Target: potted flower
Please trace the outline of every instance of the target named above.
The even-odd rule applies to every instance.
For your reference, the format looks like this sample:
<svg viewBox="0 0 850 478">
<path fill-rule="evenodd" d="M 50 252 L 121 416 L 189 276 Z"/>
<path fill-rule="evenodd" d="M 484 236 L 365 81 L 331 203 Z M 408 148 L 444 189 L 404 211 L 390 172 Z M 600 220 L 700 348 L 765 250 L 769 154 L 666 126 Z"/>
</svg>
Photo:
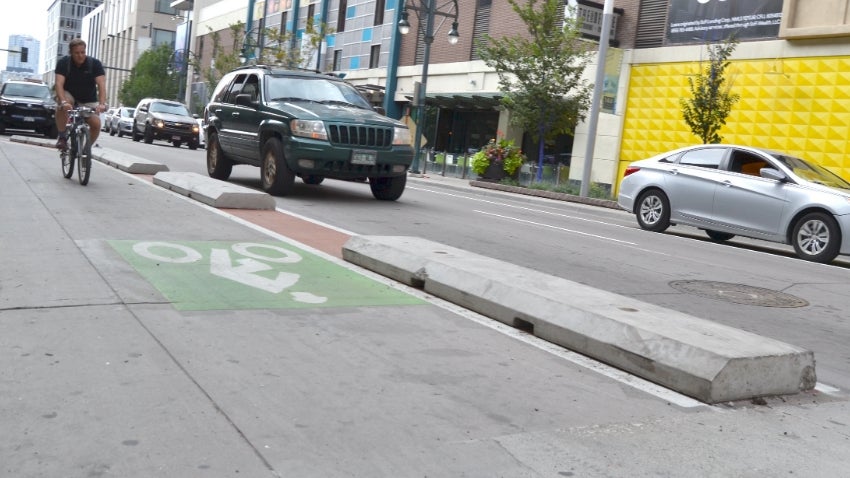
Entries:
<svg viewBox="0 0 850 478">
<path fill-rule="evenodd" d="M 516 147 L 514 141 L 502 138 L 497 141 L 493 139 L 472 156 L 471 163 L 472 170 L 481 178 L 499 180 L 507 176 L 513 176 L 516 171 L 527 159 L 520 149 Z"/>
</svg>

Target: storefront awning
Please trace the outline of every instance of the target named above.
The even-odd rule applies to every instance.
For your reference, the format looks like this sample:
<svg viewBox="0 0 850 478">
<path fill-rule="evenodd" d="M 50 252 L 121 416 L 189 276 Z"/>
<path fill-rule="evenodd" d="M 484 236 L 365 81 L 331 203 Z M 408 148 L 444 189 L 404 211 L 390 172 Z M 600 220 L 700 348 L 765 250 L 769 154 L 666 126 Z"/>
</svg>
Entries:
<svg viewBox="0 0 850 478">
<path fill-rule="evenodd" d="M 426 104 L 442 108 L 458 110 L 496 110 L 501 104 L 502 93 L 465 93 L 426 93 Z M 408 100 L 412 102 L 412 95 L 404 95 Z"/>
</svg>

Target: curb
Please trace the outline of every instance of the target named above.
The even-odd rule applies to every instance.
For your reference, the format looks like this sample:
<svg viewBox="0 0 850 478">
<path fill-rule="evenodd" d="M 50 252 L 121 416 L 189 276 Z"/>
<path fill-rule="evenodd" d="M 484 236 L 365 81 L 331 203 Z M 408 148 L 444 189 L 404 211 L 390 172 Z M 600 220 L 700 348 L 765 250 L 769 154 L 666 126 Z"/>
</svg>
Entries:
<svg viewBox="0 0 850 478">
<path fill-rule="evenodd" d="M 392 236 L 354 236 L 343 246 L 343 258 L 348 261 L 514 327 L 520 328 L 544 340 L 588 356 L 709 404 L 767 396 L 788 395 L 811 389 L 816 385 L 814 353 L 789 344 L 546 274 L 527 268 L 416 237 Z"/>
</svg>

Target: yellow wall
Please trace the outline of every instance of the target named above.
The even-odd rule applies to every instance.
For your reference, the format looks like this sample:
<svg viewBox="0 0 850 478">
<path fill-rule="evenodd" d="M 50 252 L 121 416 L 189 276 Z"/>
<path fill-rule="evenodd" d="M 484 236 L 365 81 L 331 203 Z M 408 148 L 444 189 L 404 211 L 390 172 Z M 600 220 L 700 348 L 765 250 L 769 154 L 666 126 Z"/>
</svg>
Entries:
<svg viewBox="0 0 850 478">
<path fill-rule="evenodd" d="M 815 57 L 734 61 L 727 70 L 727 80 L 732 82 L 732 91 L 741 95 L 741 99 L 735 104 L 725 126 L 720 131 L 724 143 L 741 144 L 778 150 L 817 162 L 845 178 L 850 178 L 850 56 Z M 617 178 L 621 178 L 627 164 L 671 149 L 701 142 L 688 129 L 682 118 L 679 98 L 690 96 L 687 78 L 700 70 L 699 62 L 636 65 L 632 66 Z"/>
</svg>

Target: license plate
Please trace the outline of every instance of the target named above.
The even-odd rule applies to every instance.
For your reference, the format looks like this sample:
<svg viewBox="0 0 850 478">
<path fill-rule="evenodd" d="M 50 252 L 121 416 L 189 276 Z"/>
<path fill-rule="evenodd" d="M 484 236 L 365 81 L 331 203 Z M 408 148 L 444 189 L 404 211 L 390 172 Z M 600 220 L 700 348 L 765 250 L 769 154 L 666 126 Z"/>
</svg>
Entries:
<svg viewBox="0 0 850 478">
<path fill-rule="evenodd" d="M 24 121 L 27 122 L 34 122 L 35 120 L 35 118 L 33 117 L 24 117 Z"/>
<path fill-rule="evenodd" d="M 356 150 L 352 152 L 351 164 L 362 165 L 376 165 L 376 151 L 364 150 Z"/>
<path fill-rule="evenodd" d="M 180 141 L 181 139 L 181 137 L 179 136 L 172 136 L 172 141 Z"/>
</svg>

